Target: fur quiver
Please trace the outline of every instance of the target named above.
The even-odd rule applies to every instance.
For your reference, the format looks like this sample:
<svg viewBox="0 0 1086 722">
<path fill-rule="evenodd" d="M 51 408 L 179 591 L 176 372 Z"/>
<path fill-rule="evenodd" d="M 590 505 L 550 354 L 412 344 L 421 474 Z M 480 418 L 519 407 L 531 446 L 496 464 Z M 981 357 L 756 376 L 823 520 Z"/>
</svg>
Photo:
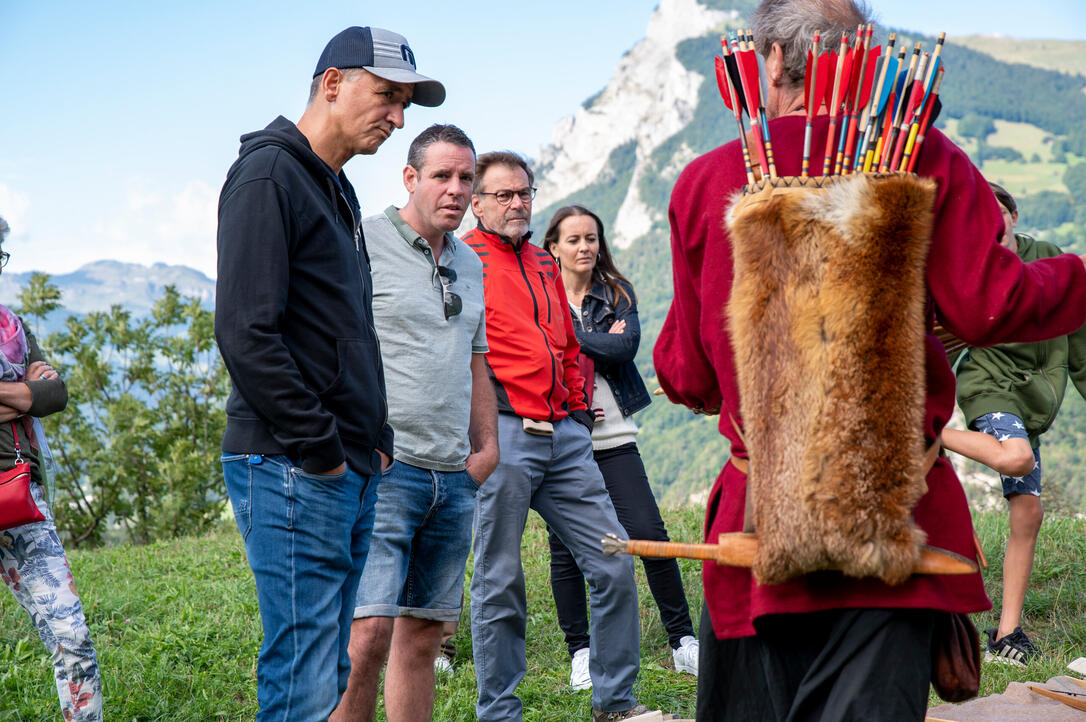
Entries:
<svg viewBox="0 0 1086 722">
<path fill-rule="evenodd" d="M 734 255 L 734 282 L 726 314 L 735 354 L 746 445 L 749 453 L 748 510 L 759 538 L 752 572 L 760 583 L 778 583 L 816 570 L 837 570 L 854 577 L 875 576 L 892 585 L 908 579 L 926 536 L 912 520 L 912 509 L 925 491 L 923 419 L 925 406 L 925 273 L 935 194 L 935 182 L 903 174 L 840 176 L 820 187 L 767 187 L 737 197 L 726 218 Z"/>
</svg>

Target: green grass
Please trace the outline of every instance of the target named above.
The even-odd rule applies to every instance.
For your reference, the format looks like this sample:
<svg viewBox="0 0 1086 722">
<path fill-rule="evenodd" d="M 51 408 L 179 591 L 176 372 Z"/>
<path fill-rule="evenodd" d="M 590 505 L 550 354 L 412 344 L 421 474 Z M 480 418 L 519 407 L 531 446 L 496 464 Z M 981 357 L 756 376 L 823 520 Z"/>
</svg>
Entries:
<svg viewBox="0 0 1086 722">
<path fill-rule="evenodd" d="M 980 695 L 1003 693 L 1009 682 L 1044 681 L 1054 676 L 1070 673 L 1065 666 L 1078 656 L 1086 656 L 1086 526 L 1084 518 L 1045 518 L 1036 549 L 1034 568 L 1025 601 L 1022 626 L 1045 657 L 1025 668 L 992 663 L 983 663 Z M 1002 583 L 1002 562 L 1008 534 L 1006 510 L 975 514 L 974 523 L 990 566 L 984 574 L 986 590 L 994 605 L 991 611 L 973 616 L 984 642 L 984 629 L 998 626 Z M 940 700 L 932 693 L 929 705 L 942 704 Z"/>
<path fill-rule="evenodd" d="M 237 530 L 228 529 L 216 534 L 141 547 L 124 546 L 95 551 L 74 551 L 69 556 L 96 645 L 103 677 L 106 719 L 181 722 L 252 719 L 256 711 L 256 659 L 262 637 L 253 581 Z M 518 691 L 525 703 L 525 720 L 542 721 L 591 718 L 591 698 L 588 692 L 575 693 L 568 690 L 569 663 L 549 587 L 549 556 L 544 525 L 533 513 L 524 539 L 523 554 L 529 596 L 528 673 Z M 8 592 L 0 593 L 0 722 L 44 722 L 60 718 L 51 664 L 27 617 Z M 634 692 L 643 703 L 693 717 L 696 688 L 695 678 L 675 673 L 666 636 L 638 563 L 638 584 L 640 593 L 642 669 Z M 455 641 L 458 651 L 455 674 L 438 681 L 434 720 L 474 720 L 475 689 L 469 622 L 466 613 Z M 669 530 L 675 539 L 698 539 L 703 512 L 695 509 L 664 512 Z M 695 627 L 701 611 L 700 563 L 680 561 Z"/>
<path fill-rule="evenodd" d="M 253 583 L 238 535 L 232 529 L 208 536 L 146 546 L 72 552 L 70 558 L 96 642 L 103 675 L 107 720 L 176 722 L 251 719 L 255 713 L 255 664 L 260 642 L 260 627 Z M 1086 520 L 1047 519 L 1042 529 L 1033 581 L 1026 600 L 1025 627 L 1049 658 L 1025 670 L 985 664 L 981 693 L 1001 692 L 1009 681 L 1042 680 L 1062 672 L 1064 665 L 1086 648 Z M 568 657 L 557 625 L 548 582 L 548 558 L 544 526 L 533 513 L 524 539 L 523 554 L 529 591 L 528 674 L 518 690 L 525 704 L 525 719 L 537 722 L 590 718 L 590 694 L 568 691 Z M 43 722 L 59 718 L 50 663 L 27 618 L 9 594 L 0 594 L 0 721 Z M 639 564 L 642 670 L 634 693 L 645 704 L 693 718 L 696 689 L 695 678 L 674 673 L 667 641 Z M 457 637 L 456 673 L 438 682 L 434 720 L 474 720 L 475 691 L 467 615 Z M 1001 554 L 1007 535 L 1006 513 L 988 512 L 977 516 L 977 528 L 992 567 L 985 574 L 989 594 L 999 603 Z M 663 512 L 673 539 L 694 540 L 700 537 L 701 509 L 688 508 Z M 681 567 L 695 623 L 701 610 L 700 565 L 682 560 Z M 995 625 L 995 613 L 976 615 L 978 628 Z"/>
<path fill-rule="evenodd" d="M 1005 62 L 1026 64 L 1041 68 L 1067 73 L 1086 75 L 1086 43 L 1075 41 L 1044 39 L 1026 39 L 999 37 L 987 35 L 975 35 L 960 37 L 949 37 L 947 43 L 961 45 L 985 53 Z"/>
</svg>

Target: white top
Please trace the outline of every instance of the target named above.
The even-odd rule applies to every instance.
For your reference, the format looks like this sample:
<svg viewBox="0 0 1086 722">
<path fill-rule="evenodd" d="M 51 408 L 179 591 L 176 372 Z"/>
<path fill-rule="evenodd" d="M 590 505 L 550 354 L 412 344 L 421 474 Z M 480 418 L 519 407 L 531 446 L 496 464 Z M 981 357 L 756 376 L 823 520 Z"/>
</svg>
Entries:
<svg viewBox="0 0 1086 722">
<path fill-rule="evenodd" d="M 591 436 L 593 449 L 597 451 L 615 448 L 624 444 L 636 442 L 636 436 L 639 430 L 632 417 L 623 415 L 608 381 L 597 371 L 594 376 L 591 410 L 595 419 L 595 425 Z M 569 303 L 573 316 L 583 328 L 580 306 Z"/>
</svg>

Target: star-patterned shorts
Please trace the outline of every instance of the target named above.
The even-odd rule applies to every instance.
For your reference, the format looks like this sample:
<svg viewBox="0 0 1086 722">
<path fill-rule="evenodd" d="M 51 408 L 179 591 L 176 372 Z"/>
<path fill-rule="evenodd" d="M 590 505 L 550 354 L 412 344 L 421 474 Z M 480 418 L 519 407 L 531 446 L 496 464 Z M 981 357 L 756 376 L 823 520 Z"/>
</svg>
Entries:
<svg viewBox="0 0 1086 722">
<path fill-rule="evenodd" d="M 972 423 L 973 429 L 987 434 L 1002 442 L 1011 438 L 1029 438 L 1021 419 L 1015 415 L 1001 412 L 984 414 Z M 1042 486 L 1041 482 L 1042 470 L 1039 448 L 1033 447 L 1035 462 L 1033 470 L 1023 477 L 1013 477 L 1000 475 L 1004 498 L 1015 494 L 1028 494 L 1040 497 Z"/>
</svg>

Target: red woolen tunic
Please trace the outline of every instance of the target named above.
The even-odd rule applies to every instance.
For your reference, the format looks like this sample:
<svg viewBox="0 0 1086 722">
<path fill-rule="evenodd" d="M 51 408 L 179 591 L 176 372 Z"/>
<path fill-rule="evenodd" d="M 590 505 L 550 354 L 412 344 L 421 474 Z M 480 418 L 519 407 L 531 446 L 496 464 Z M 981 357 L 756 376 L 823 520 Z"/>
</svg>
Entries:
<svg viewBox="0 0 1086 722">
<path fill-rule="evenodd" d="M 926 341 L 927 397 L 924 430 L 930 444 L 948 421 L 954 408 L 955 381 L 940 342 L 929 332 L 936 318 L 955 335 L 974 345 L 1040 340 L 1069 333 L 1086 323 L 1086 270 L 1078 257 L 1068 254 L 1024 265 L 1014 253 L 997 245 L 1003 226 L 999 207 L 982 176 L 963 152 L 933 128 L 920 151 L 917 173 L 938 180 L 933 236 L 926 273 L 929 294 L 928 335 Z M 746 181 L 739 143 L 734 141 L 694 160 L 681 174 L 673 191 L 669 213 L 672 236 L 674 300 L 654 351 L 655 369 L 670 400 L 694 408 L 721 408 L 719 429 L 730 441 L 733 455 L 744 459 L 747 453 L 728 415 L 742 425 L 733 356 L 725 316 L 733 269 L 730 241 L 723 220 L 730 198 Z M 927 608 L 971 613 L 991 608 L 979 573 L 965 576 L 916 576 L 894 588 L 872 579 L 858 580 L 825 571 L 780 585 L 764 586 L 754 582 L 749 569 L 705 563 L 703 573 L 706 601 L 718 639 L 753 635 L 753 621 L 761 615 L 853 607 Z M 915 519 L 928 535 L 928 544 L 974 558 L 971 516 L 962 487 L 947 459 L 939 459 L 927 476 L 928 491 L 916 505 Z M 742 530 L 746 477 L 733 464 L 725 464 L 708 499 L 706 540 L 715 543 L 719 533 Z M 769 124 L 779 175 L 800 175 L 804 117 L 788 115 Z M 816 119 L 812 148 L 824 149 L 827 118 Z M 821 158 L 813 158 L 812 167 L 820 167 Z"/>
</svg>

